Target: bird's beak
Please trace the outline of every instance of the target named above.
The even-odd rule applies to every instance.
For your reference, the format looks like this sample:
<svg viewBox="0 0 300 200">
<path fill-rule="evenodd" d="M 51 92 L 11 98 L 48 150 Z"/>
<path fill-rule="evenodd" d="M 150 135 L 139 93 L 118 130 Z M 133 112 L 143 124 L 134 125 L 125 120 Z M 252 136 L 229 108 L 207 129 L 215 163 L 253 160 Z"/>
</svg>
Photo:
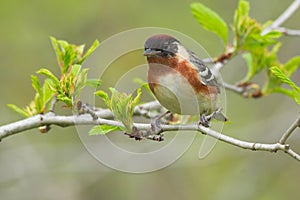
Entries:
<svg viewBox="0 0 300 200">
<path fill-rule="evenodd" d="M 145 50 L 143 54 L 145 56 L 154 56 L 160 53 L 161 53 L 161 51 L 148 48 L 148 49 Z"/>
</svg>

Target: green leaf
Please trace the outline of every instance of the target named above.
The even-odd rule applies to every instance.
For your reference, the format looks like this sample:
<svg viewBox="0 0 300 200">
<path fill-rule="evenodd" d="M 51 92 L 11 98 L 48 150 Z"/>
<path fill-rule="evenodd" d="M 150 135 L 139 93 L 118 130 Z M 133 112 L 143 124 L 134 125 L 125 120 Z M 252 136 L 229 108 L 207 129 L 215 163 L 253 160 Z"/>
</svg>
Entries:
<svg viewBox="0 0 300 200">
<path fill-rule="evenodd" d="M 76 87 L 80 87 L 81 90 L 86 84 L 88 71 L 90 69 L 86 68 L 82 70 L 81 71 L 78 76 L 77 78 L 78 78 L 77 82 L 76 83 Z"/>
<path fill-rule="evenodd" d="M 104 91 L 103 90 L 99 90 L 94 93 L 94 94 L 102 99 L 108 108 L 111 109 L 111 101 L 108 94 Z"/>
<path fill-rule="evenodd" d="M 97 125 L 99 126 L 94 126 L 89 132 L 89 134 L 90 136 L 95 135 L 104 135 L 110 132 L 118 130 L 121 130 L 121 128 L 117 126 L 103 125 Z"/>
<path fill-rule="evenodd" d="M 300 89 L 296 90 L 294 90 L 294 99 L 299 106 L 300 104 Z"/>
<path fill-rule="evenodd" d="M 37 113 L 41 113 L 43 110 L 43 105 L 42 98 L 37 92 L 34 98 L 34 106 Z"/>
<path fill-rule="evenodd" d="M 247 18 L 249 14 L 250 6 L 249 7 L 249 2 L 248 2 L 244 0 L 240 0 L 239 3 L 237 10 L 235 12 L 235 18 L 236 18 L 235 22 L 238 22 L 239 20 L 238 18 L 244 17 Z"/>
<path fill-rule="evenodd" d="M 37 93 L 41 95 L 41 90 L 39 81 L 37 76 L 31 75 L 32 86 L 35 90 Z"/>
<path fill-rule="evenodd" d="M 63 57 L 64 53 L 63 53 L 61 48 L 60 47 L 59 43 L 57 39 L 53 37 L 50 37 L 50 38 L 52 45 L 57 57 L 57 60 L 60 66 L 63 62 Z"/>
<path fill-rule="evenodd" d="M 244 23 L 248 17 L 249 11 L 249 3 L 247 1 L 241 0 L 239 2 L 239 4 L 237 10 L 235 11 L 234 18 L 234 26 L 236 34 L 241 35 L 245 34 L 244 33 L 245 27 L 245 23 Z"/>
<path fill-rule="evenodd" d="M 43 91 L 43 100 L 45 106 L 52 98 L 54 94 L 54 93 L 50 86 L 52 82 L 50 79 L 46 79 L 44 82 L 42 89 Z"/>
<path fill-rule="evenodd" d="M 71 65 L 73 64 L 76 57 L 76 53 L 74 51 L 72 46 L 67 46 L 65 49 L 65 53 L 63 58 L 63 62 L 64 64 L 62 68 L 62 72 L 63 74 L 67 72 Z"/>
<path fill-rule="evenodd" d="M 17 106 L 13 104 L 8 104 L 7 106 L 16 112 L 26 117 L 27 117 L 31 116 L 25 111 L 21 108 L 20 108 Z"/>
<path fill-rule="evenodd" d="M 99 45 L 99 41 L 97 40 L 96 39 L 90 48 L 89 48 L 85 54 L 78 62 L 78 64 L 82 64 L 82 61 L 83 63 L 86 59 L 88 57 L 92 54 Z"/>
<path fill-rule="evenodd" d="M 63 102 L 68 106 L 71 107 L 72 106 L 72 102 L 71 98 L 68 97 L 62 94 L 58 94 L 60 95 L 57 95 L 57 100 Z"/>
<path fill-rule="evenodd" d="M 297 86 L 292 80 L 288 78 L 288 76 L 283 73 L 283 71 L 277 67 L 271 67 L 270 70 L 274 75 L 284 83 L 288 84 L 289 86 L 293 88 L 293 90 L 292 95 L 297 104 L 299 104 L 300 106 L 300 87 Z"/>
<path fill-rule="evenodd" d="M 125 131 L 131 132 L 133 125 L 132 116 L 135 104 L 137 103 L 140 95 L 138 91 L 138 93 L 137 98 L 133 100 L 131 94 L 127 94 L 118 92 L 115 88 L 110 88 L 111 94 L 112 92 L 111 101 L 111 110 L 114 114 L 117 119 L 122 122 L 125 127 L 124 130 Z"/>
<path fill-rule="evenodd" d="M 77 64 L 75 64 L 72 66 L 71 73 L 72 75 L 76 77 L 76 75 L 77 77 L 81 69 L 81 65 Z"/>
<path fill-rule="evenodd" d="M 285 64 L 284 65 L 283 69 L 288 77 L 290 77 L 296 70 L 299 67 L 300 63 L 300 56 L 295 56 L 297 57 L 294 57 L 291 59 Z"/>
<path fill-rule="evenodd" d="M 292 98 L 294 98 L 293 90 L 292 90 L 285 88 L 279 87 L 275 87 L 272 92 L 275 92 L 284 94 Z"/>
<path fill-rule="evenodd" d="M 145 81 L 139 78 L 135 78 L 134 81 L 136 83 L 139 85 L 141 86 L 139 87 L 143 87 L 147 92 L 153 96 L 154 96 L 152 92 L 148 83 L 148 82 Z"/>
<path fill-rule="evenodd" d="M 224 44 L 228 43 L 227 42 L 228 36 L 228 29 L 227 25 L 223 19 L 216 13 L 207 7 L 200 3 L 192 3 L 191 6 L 192 13 L 193 15 L 200 25 L 202 25 L 206 30 L 214 32 L 216 34 L 223 40 Z"/>
<path fill-rule="evenodd" d="M 101 84 L 101 80 L 97 79 L 87 79 L 86 83 L 86 87 L 87 86 L 94 88 L 98 88 Z"/>
<path fill-rule="evenodd" d="M 74 51 L 75 53 L 76 51 L 77 57 L 77 58 L 81 58 L 82 57 L 85 46 L 84 44 L 82 45 L 80 45 L 76 46 L 78 45 L 73 45 Z M 76 64 L 80 64 L 77 60 L 76 63 Z"/>
<path fill-rule="evenodd" d="M 248 70 L 246 77 L 244 81 L 247 82 L 255 75 L 255 70 L 256 72 L 254 65 L 252 55 L 249 53 L 245 53 L 243 54 L 242 55 L 242 56 L 245 60 L 247 64 Z"/>
<path fill-rule="evenodd" d="M 40 74 L 42 74 L 46 76 L 52 80 L 55 84 L 55 85 L 59 85 L 59 80 L 54 76 L 56 75 L 52 75 L 54 74 L 47 69 L 43 68 L 39 70 L 35 73 Z"/>
<path fill-rule="evenodd" d="M 271 67 L 270 69 L 272 73 L 284 83 L 288 84 L 289 86 L 293 88 L 297 88 L 296 84 L 290 79 L 277 67 Z"/>
<path fill-rule="evenodd" d="M 282 32 L 275 30 L 273 30 L 269 32 L 262 37 L 264 37 L 271 40 L 272 39 L 276 39 L 282 36 Z"/>
<path fill-rule="evenodd" d="M 234 25 L 236 29 L 238 29 L 241 22 L 246 19 L 248 18 L 249 14 L 250 7 L 248 2 L 244 0 L 240 0 L 239 3 L 238 7 L 235 12 L 234 17 Z"/>
<path fill-rule="evenodd" d="M 133 100 L 131 104 L 132 108 L 133 108 L 132 111 L 133 112 L 135 106 L 139 104 L 141 96 L 142 95 L 141 88 L 138 88 L 137 90 L 137 94 L 135 98 Z"/>
<path fill-rule="evenodd" d="M 81 71 L 76 78 L 77 78 L 77 80 L 75 84 L 74 97 L 77 98 L 86 84 L 88 70 L 90 70 L 86 68 L 86 69 L 81 70 Z"/>
</svg>

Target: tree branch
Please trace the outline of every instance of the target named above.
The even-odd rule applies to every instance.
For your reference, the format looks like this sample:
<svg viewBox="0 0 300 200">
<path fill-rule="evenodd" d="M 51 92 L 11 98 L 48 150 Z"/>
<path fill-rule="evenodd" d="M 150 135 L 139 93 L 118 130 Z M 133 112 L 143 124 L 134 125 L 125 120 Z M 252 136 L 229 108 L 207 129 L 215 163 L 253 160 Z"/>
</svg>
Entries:
<svg viewBox="0 0 300 200">
<path fill-rule="evenodd" d="M 284 35 L 291 36 L 300 36 L 300 30 L 288 29 L 289 28 L 280 27 L 273 29 L 276 30 L 284 34 Z"/>
<path fill-rule="evenodd" d="M 54 125 L 64 127 L 76 125 L 101 125 L 105 124 L 107 125 L 123 127 L 123 124 L 120 122 L 112 119 L 114 115 L 107 109 L 99 109 L 94 113 L 97 115 L 97 119 L 89 113 L 79 115 L 65 116 L 57 116 L 52 112 L 42 115 L 43 114 L 36 115 L 20 121 L 11 123 L 6 125 L 0 126 L 0 140 L 7 137 L 27 130 L 36 128 L 47 125 L 47 126 Z M 264 143 L 250 142 L 237 139 L 223 134 L 206 127 L 195 124 L 160 125 L 163 132 L 181 130 L 181 131 L 190 130 L 198 131 L 224 142 L 245 149 L 260 151 L 266 151 L 273 152 L 282 151 L 286 153 L 300 162 L 300 155 L 292 150 L 289 145 L 285 143 L 292 133 L 300 124 L 300 116 L 292 125 L 282 136 L 278 143 L 274 143 L 270 144 Z M 144 114 L 154 109 L 156 110 L 161 108 L 157 101 L 153 101 L 136 107 L 134 114 L 140 116 L 150 116 L 148 115 Z M 134 123 L 134 127 L 138 130 L 151 130 L 151 124 L 141 123 Z"/>
<path fill-rule="evenodd" d="M 281 26 L 285 21 L 291 17 L 295 11 L 299 8 L 300 4 L 300 0 L 294 0 L 294 1 L 275 21 L 262 32 L 262 35 L 264 35 L 273 30 Z"/>
<path fill-rule="evenodd" d="M 285 144 L 287 140 L 295 129 L 298 127 L 300 127 L 300 118 L 299 116 L 297 120 L 296 118 L 296 120 L 287 130 L 282 136 L 279 141 L 280 144 Z"/>
<path fill-rule="evenodd" d="M 86 114 L 69 116 L 58 116 L 51 112 L 43 115 L 41 114 L 37 115 L 15 122 L 6 125 L 0 126 L 0 142 L 4 138 L 24 131 L 36 128 L 47 125 L 55 125 L 63 127 L 77 125 L 98 125 L 105 124 L 115 126 L 121 126 L 122 124 L 113 120 L 108 120 L 113 118 L 112 112 L 108 109 L 99 109 L 92 114 L 90 109 Z M 156 116 L 154 114 L 150 114 L 150 110 L 157 110 L 161 108 L 161 105 L 156 101 L 152 101 L 135 107 L 134 115 L 139 116 L 152 117 Z M 96 119 L 95 114 L 97 117 Z"/>
<path fill-rule="evenodd" d="M 223 81 L 223 85 L 225 89 L 232 91 L 236 93 L 245 96 L 242 94 L 246 91 L 241 87 L 237 87 L 239 86 L 234 85 L 224 82 Z"/>
</svg>

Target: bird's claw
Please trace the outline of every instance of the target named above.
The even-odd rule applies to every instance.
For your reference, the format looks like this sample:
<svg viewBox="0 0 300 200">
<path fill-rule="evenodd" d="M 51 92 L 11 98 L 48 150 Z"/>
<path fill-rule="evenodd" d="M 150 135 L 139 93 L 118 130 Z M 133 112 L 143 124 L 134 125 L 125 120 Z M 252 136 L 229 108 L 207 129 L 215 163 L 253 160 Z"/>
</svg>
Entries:
<svg viewBox="0 0 300 200">
<path fill-rule="evenodd" d="M 204 126 L 205 127 L 209 127 L 209 123 L 211 119 L 210 117 L 204 114 L 201 114 L 200 117 L 199 123 L 197 124 Z"/>
<path fill-rule="evenodd" d="M 210 124 L 209 123 L 213 117 L 214 118 L 217 115 L 222 114 L 223 117 L 222 111 L 221 113 L 222 109 L 223 108 L 218 108 L 217 110 L 208 115 L 204 114 L 202 114 L 200 115 L 200 119 L 198 124 L 206 127 L 210 127 Z M 226 117 L 224 121 L 228 120 L 226 119 Z"/>
</svg>

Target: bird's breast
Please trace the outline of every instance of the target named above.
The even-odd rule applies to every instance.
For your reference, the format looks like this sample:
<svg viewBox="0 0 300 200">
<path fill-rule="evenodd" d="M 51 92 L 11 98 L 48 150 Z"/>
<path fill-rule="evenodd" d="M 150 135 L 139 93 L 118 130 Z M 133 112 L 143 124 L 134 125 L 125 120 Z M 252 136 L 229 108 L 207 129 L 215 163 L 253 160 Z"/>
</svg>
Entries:
<svg viewBox="0 0 300 200">
<path fill-rule="evenodd" d="M 160 103 L 166 108 L 172 112 L 182 114 L 186 114 L 193 115 L 205 112 L 210 110 L 214 107 L 215 103 L 215 96 L 211 98 L 210 94 L 206 94 L 207 87 L 202 85 L 202 83 L 198 79 L 191 77 L 198 74 L 194 72 L 192 68 L 186 68 L 182 65 L 171 66 L 162 64 L 157 62 L 155 63 L 149 63 L 148 78 L 148 82 L 151 89 L 154 94 Z M 202 88 L 200 91 L 198 87 L 205 87 L 205 93 Z"/>
</svg>

